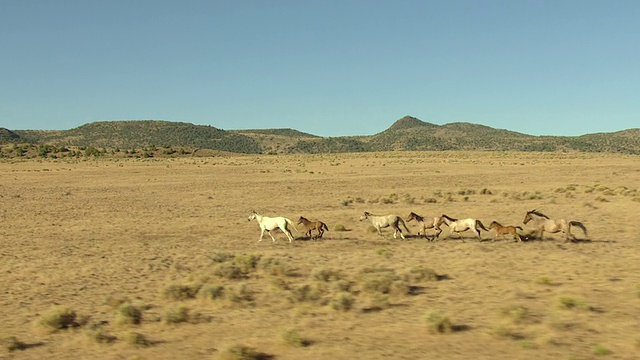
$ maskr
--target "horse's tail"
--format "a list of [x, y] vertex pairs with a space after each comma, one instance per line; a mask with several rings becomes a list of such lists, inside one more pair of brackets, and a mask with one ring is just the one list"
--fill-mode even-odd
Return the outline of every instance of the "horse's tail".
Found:
[[587, 230], [586, 228], [581, 222], [575, 221], [569, 221], [569, 226], [576, 226], [578, 227], [584, 232], [585, 236], [589, 237], [588, 236]]
[[325, 231], [329, 231], [329, 229], [326, 223], [322, 222], [321, 223], [321, 229], [324, 229]]
[[399, 222], [401, 223], [409, 235], [411, 233], [407, 226], [406, 225], [405, 221], [400, 217], [398, 217]]
[[480, 220], [476, 220], [476, 226], [477, 226], [484, 230], [485, 231], [489, 231], [483, 224]]
[[288, 225], [294, 226], [293, 227], [298, 234], [299, 231], [295, 225], [290, 219], [286, 218], [285, 217], [285, 221], [286, 221]]

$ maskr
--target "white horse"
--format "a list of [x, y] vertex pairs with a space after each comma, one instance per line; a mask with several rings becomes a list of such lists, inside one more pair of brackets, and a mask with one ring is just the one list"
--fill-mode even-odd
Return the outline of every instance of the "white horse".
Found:
[[399, 228], [398, 224], [401, 223], [409, 234], [411, 232], [407, 227], [404, 221], [400, 216], [394, 215], [387, 215], [381, 216], [373, 215], [365, 211], [361, 217], [360, 217], [359, 221], [369, 220], [372, 224], [377, 230], [380, 236], [384, 236], [381, 232], [381, 228], [385, 228], [391, 226], [394, 230], [393, 238], [397, 238], [397, 233], [400, 233], [401, 238], [405, 239], [401, 229]]
[[480, 220], [475, 219], [471, 218], [463, 219], [455, 219], [448, 216], [444, 214], [442, 214], [440, 219], [438, 225], [446, 224], [450, 229], [451, 233], [457, 233], [462, 240], [460, 233], [469, 230], [473, 230], [480, 241], [482, 239], [479, 228], [485, 230], [483, 231], [488, 231]]
[[293, 242], [293, 236], [288, 228], [288, 224], [292, 226], [297, 230], [293, 222], [285, 217], [269, 217], [263, 216], [259, 214], [254, 211], [253, 210], [248, 218], [248, 222], [249, 221], [256, 219], [260, 227], [261, 231], [259, 242], [262, 241], [265, 230], [269, 234], [274, 242], [276, 241], [271, 232], [273, 229], [279, 228], [284, 233], [285, 233], [289, 240], [289, 242]]
[[523, 221], [525, 225], [531, 221], [535, 231], [539, 233], [540, 240], [542, 240], [543, 234], [545, 231], [552, 233], [562, 232], [565, 236], [565, 241], [575, 241], [576, 237], [570, 231], [572, 226], [576, 226], [580, 228], [588, 238], [587, 229], [581, 222], [575, 221], [568, 221], [564, 219], [559, 219], [555, 220], [549, 219], [549, 217], [539, 212], [534, 209], [534, 210], [527, 212]]

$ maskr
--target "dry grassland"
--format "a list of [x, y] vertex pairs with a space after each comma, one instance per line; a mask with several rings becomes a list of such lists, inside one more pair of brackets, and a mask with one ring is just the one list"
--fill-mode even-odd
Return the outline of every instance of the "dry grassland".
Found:
[[[88, 358], [93, 359], [351, 359], [355, 358], [438, 359], [588, 359], [592, 358], [631, 359], [640, 357], [640, 243], [637, 229], [640, 217], [640, 158], [622, 155], [440, 152], [283, 156], [238, 156], [203, 158], [124, 160], [37, 160], [0, 162], [0, 309], [2, 321], [0, 359]], [[535, 208], [550, 216], [582, 221], [589, 230], [589, 240], [577, 229], [578, 243], [565, 243], [561, 235], [520, 243], [507, 239], [491, 242], [492, 234], [483, 232], [483, 243], [467, 232], [465, 242], [453, 237], [431, 242], [415, 236], [416, 223], [407, 223], [414, 234], [405, 241], [393, 239], [388, 228], [383, 238], [370, 230], [368, 223], [357, 221], [362, 212], [434, 215], [480, 218], [486, 226], [494, 219], [506, 225], [521, 225], [526, 211]], [[301, 228], [292, 244], [279, 232], [259, 243], [258, 223], [246, 221], [251, 209], [264, 215], [285, 216], [296, 221], [300, 215], [326, 222], [330, 229], [319, 242], [304, 239]]]

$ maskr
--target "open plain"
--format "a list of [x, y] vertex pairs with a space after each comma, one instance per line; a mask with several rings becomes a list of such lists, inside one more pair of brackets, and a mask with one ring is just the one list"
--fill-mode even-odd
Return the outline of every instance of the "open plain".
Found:
[[[392, 152], [359, 154], [267, 156], [250, 155], [148, 159], [1, 160], [0, 165], [0, 313], [2, 321], [0, 359], [88, 358], [93, 359], [252, 359], [351, 359], [355, 358], [438, 359], [638, 359], [640, 353], [640, 157], [624, 155], [570, 153], [437, 152]], [[406, 240], [394, 239], [388, 227], [380, 237], [367, 222], [357, 221], [363, 213], [441, 215], [478, 218], [487, 226], [492, 221], [521, 226], [526, 212], [535, 208], [551, 217], [580, 221], [588, 228], [588, 236], [573, 227], [578, 242], [565, 242], [561, 234], [545, 234], [545, 239], [517, 242], [507, 237], [493, 241], [493, 233], [482, 232], [483, 242], [464, 232], [462, 240], [445, 228], [439, 240], [430, 242], [416, 235], [416, 222], [407, 223], [412, 232]], [[299, 224], [291, 244], [280, 231], [258, 243], [260, 232], [257, 222], [247, 220], [252, 209], [266, 216], [304, 217], [323, 220], [330, 229], [317, 242], [306, 238]]]

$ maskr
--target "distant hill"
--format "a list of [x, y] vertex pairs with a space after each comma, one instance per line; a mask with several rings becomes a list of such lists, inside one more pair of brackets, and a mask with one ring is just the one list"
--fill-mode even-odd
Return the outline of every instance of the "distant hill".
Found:
[[69, 146], [89, 146], [107, 148], [142, 148], [150, 145], [165, 146], [183, 146], [241, 153], [261, 153], [261, 148], [255, 140], [246, 136], [218, 129], [211, 126], [194, 125], [190, 123], [148, 120], [150, 121], [115, 121], [90, 123], [76, 128], [64, 131], [16, 131], [25, 142], [38, 143], [46, 143]]
[[15, 142], [20, 140], [20, 136], [14, 132], [8, 129], [4, 128], [0, 128], [0, 144], [10, 142]]
[[36, 130], [11, 130], [0, 127], [0, 144], [45, 144], [58, 146], [93, 147], [105, 149], [137, 149], [149, 146], [174, 147], [186, 147], [194, 149], [208, 149], [226, 152], [264, 154], [327, 153], [380, 151], [467, 150], [511, 151], [560, 151], [611, 152], [631, 154], [640, 154], [640, 129], [631, 129], [610, 133], [594, 133], [575, 137], [557, 136], [534, 136], [477, 124], [460, 122], [438, 125], [422, 121], [410, 116], [405, 116], [380, 133], [366, 136], [348, 137], [322, 137], [292, 129], [223, 130], [210, 126], [196, 125], [188, 123], [150, 120], [142, 121], [115, 121], [90, 123], [70, 130], [40, 131]]
[[370, 147], [384, 151], [413, 150], [523, 150], [528, 141], [534, 141], [535, 137], [505, 130], [496, 129], [486, 126], [468, 123], [452, 123], [440, 126], [424, 122], [411, 117], [403, 117], [386, 130], [371, 137], [369, 141]]
[[319, 136], [314, 135], [306, 133], [296, 130], [288, 128], [281, 128], [279, 129], [259, 129], [237, 130], [229, 130], [230, 132], [237, 133], [245, 135], [257, 135], [270, 136], [270, 135], [287, 137], [296, 138], [307, 138], [305, 137], [314, 138], [318, 138]]

